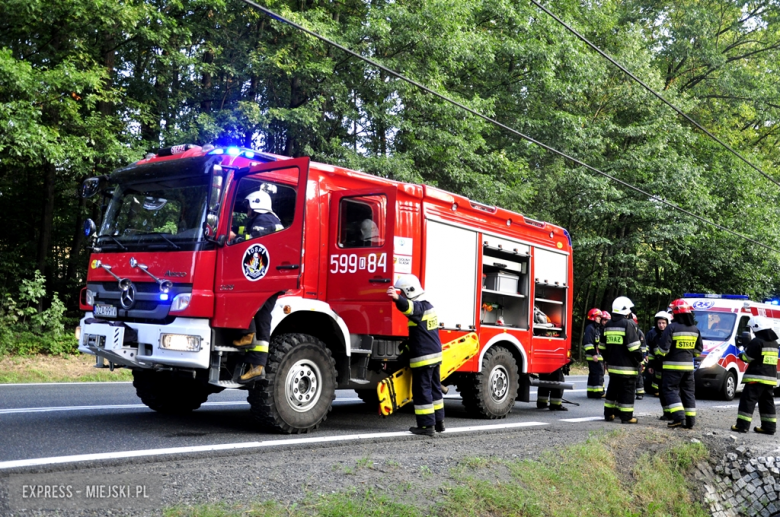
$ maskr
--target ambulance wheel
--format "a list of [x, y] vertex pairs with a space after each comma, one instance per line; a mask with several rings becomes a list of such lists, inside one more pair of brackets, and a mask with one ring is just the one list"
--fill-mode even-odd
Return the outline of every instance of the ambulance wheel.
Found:
[[284, 433], [291, 434], [307, 433], [314, 430], [325, 421], [335, 399], [336, 375], [335, 361], [322, 341], [312, 336], [304, 334], [283, 334], [273, 338], [270, 344], [265, 378], [257, 381], [249, 390], [248, 399], [253, 417], [263, 426]]
[[171, 371], [158, 371], [143, 369], [133, 369], [133, 385], [136, 389], [137, 395], [145, 405], [158, 412], [172, 414], [183, 414], [199, 408], [215, 390], [210, 389], [208, 383], [196, 378], [175, 376]]
[[728, 371], [720, 391], [720, 395], [723, 400], [729, 401], [733, 400], [736, 394], [737, 386], [737, 378], [736, 374], [732, 371]]
[[482, 362], [482, 369], [480, 373], [460, 377], [457, 385], [462, 397], [462, 402], [468, 414], [476, 418], [497, 419], [504, 418], [510, 413], [514, 405], [519, 383], [518, 368], [514, 356], [507, 350], [500, 347], [493, 347], [486, 352]]

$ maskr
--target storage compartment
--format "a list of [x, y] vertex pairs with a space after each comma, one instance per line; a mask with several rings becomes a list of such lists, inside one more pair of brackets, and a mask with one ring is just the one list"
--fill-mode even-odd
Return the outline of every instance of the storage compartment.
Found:
[[[537, 283], [535, 288], [534, 305], [535, 309], [534, 324], [534, 335], [552, 337], [564, 337], [567, 323], [565, 310], [566, 292], [566, 288], [562, 287], [556, 287]], [[546, 316], [544, 323], [536, 320], [541, 319], [539, 311]]]
[[487, 273], [486, 276], [485, 289], [506, 293], [517, 294], [518, 290], [520, 276], [515, 274], [499, 271], [500, 272]]
[[506, 327], [524, 329], [528, 329], [528, 301], [527, 297], [518, 294], [514, 295], [507, 294], [505, 295], [498, 292], [490, 291], [482, 291], [482, 305], [480, 313], [480, 321], [482, 325], [486, 325]]

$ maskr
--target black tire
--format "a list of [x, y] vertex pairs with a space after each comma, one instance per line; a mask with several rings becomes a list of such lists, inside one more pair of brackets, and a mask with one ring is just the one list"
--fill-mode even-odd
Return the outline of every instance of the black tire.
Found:
[[371, 406], [378, 407], [379, 400], [376, 388], [372, 389], [365, 389], [355, 390], [359, 398], [366, 404]]
[[732, 371], [728, 371], [726, 377], [725, 377], [719, 393], [721, 399], [728, 401], [734, 400], [736, 394], [737, 386], [737, 378], [736, 374]]
[[322, 341], [312, 336], [304, 334], [283, 334], [274, 338], [270, 344], [265, 378], [258, 381], [249, 390], [248, 399], [253, 417], [263, 426], [282, 433], [293, 434], [307, 433], [316, 429], [325, 421], [335, 399], [336, 375], [335, 361]]
[[472, 417], [477, 418], [496, 419], [505, 418], [511, 411], [514, 405], [519, 385], [519, 377], [517, 363], [512, 354], [504, 348], [498, 347], [493, 347], [485, 353], [482, 363], [482, 372], [475, 374], [459, 376], [457, 386], [462, 398], [462, 402], [468, 414]]
[[133, 369], [133, 385], [136, 389], [136, 393], [143, 403], [157, 412], [171, 414], [181, 414], [190, 412], [199, 408], [207, 399], [209, 395], [217, 390], [211, 389], [207, 382], [196, 378], [174, 376], [171, 371], [159, 371], [140, 369]]

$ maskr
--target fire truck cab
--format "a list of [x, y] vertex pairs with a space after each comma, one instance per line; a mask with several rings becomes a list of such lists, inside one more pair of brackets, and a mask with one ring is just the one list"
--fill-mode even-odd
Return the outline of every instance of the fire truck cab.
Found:
[[712, 392], [725, 400], [732, 400], [741, 388], [742, 380], [747, 364], [739, 358], [740, 348], [748, 344], [742, 338], [743, 332], [749, 331], [747, 324], [752, 315], [761, 315], [767, 317], [774, 322], [775, 330], [780, 336], [780, 307], [773, 305], [749, 300], [748, 295], [686, 293], [683, 298], [693, 306], [695, 319], [703, 340], [704, 349], [702, 355], [695, 360], [695, 380], [697, 393]]
[[[478, 417], [501, 418], [510, 412], [516, 399], [528, 401], [531, 375], [552, 372], [568, 364], [571, 355], [572, 255], [570, 237], [565, 229], [428, 186], [404, 183], [300, 158], [294, 159], [241, 148], [219, 148], [185, 145], [162, 150], [105, 177], [86, 180], [82, 195], [103, 195], [104, 215], [99, 227], [88, 220], [84, 232], [94, 234], [86, 287], [82, 289], [80, 351], [96, 355], [97, 366], [132, 368], [138, 396], [152, 409], [169, 413], [197, 409], [211, 394], [227, 388], [247, 389], [252, 415], [266, 427], [287, 433], [312, 431], [326, 419], [337, 388], [355, 389], [365, 402], [376, 402], [376, 384], [399, 368], [399, 347], [407, 335], [407, 323], [385, 292], [400, 273], [417, 274], [438, 314], [442, 343], [474, 331], [480, 337], [479, 353], [450, 378], [458, 387], [468, 412]], [[272, 333], [266, 377], [247, 387], [235, 382], [243, 367], [243, 353], [232, 344], [270, 296], [280, 294], [272, 313]], [[282, 226], [277, 231], [254, 239], [245, 227], [249, 212], [245, 197], [260, 190], [268, 194]]]

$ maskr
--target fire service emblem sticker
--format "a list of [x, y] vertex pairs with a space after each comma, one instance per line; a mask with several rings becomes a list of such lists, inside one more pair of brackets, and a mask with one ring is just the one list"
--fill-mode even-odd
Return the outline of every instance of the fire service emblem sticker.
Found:
[[263, 245], [259, 244], [252, 245], [245, 251], [242, 263], [243, 275], [250, 281], [256, 281], [262, 279], [267, 273], [270, 261], [269, 253]]

